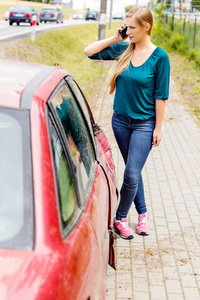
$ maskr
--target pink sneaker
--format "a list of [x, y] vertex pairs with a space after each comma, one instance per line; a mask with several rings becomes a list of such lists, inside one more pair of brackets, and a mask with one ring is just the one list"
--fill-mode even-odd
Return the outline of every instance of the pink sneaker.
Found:
[[116, 220], [116, 218], [114, 218], [114, 222], [113, 225], [114, 229], [122, 238], [126, 239], [130, 239], [134, 238], [134, 235], [132, 229], [128, 226], [127, 219]]
[[141, 235], [145, 236], [150, 234], [149, 225], [150, 221], [149, 218], [149, 214], [147, 213], [143, 214], [138, 216], [138, 225], [136, 230], [139, 235]]

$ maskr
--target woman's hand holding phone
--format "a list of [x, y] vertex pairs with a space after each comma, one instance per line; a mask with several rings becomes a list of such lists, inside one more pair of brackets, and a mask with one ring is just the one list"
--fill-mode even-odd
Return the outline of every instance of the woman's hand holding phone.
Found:
[[119, 30], [120, 36], [121, 34], [122, 39], [125, 39], [127, 36], [126, 31], [127, 33], [127, 28], [125, 25], [125, 27]]
[[127, 38], [128, 37], [126, 33], [127, 29], [126, 24], [124, 24], [119, 28], [118, 28], [114, 37], [116, 37], [114, 38], [118, 40], [118, 42], [119, 42]]

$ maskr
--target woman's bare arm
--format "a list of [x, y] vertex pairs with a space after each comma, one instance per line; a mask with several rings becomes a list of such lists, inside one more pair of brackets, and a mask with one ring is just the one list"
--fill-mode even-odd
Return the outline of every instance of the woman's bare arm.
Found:
[[92, 56], [92, 55], [97, 53], [112, 45], [117, 43], [123, 41], [123, 40], [120, 34], [119, 35], [119, 30], [122, 28], [119, 28], [116, 32], [116, 34], [112, 37], [102, 40], [97, 41], [91, 44], [85, 48], [84, 53], [87, 56]]
[[165, 100], [157, 99], [156, 100], [156, 116], [156, 120], [155, 129], [153, 133], [153, 139], [152, 146], [154, 147], [159, 146], [159, 145], [161, 141], [161, 130], [162, 122], [164, 114], [165, 104]]

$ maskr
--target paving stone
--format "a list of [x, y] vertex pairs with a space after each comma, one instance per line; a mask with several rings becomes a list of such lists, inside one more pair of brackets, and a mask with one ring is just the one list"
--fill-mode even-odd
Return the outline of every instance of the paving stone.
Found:
[[125, 258], [117, 257], [117, 269], [120, 270], [131, 270], [130, 265], [131, 265], [130, 260], [130, 258]]
[[149, 280], [149, 284], [152, 286], [156, 285], [155, 286], [159, 285], [160, 286], [164, 285], [164, 283], [163, 274], [159, 272], [148, 272]]
[[150, 297], [148, 292], [135, 292], [134, 290], [134, 300], [150, 300]]
[[117, 292], [116, 290], [117, 299], [120, 298], [126, 298], [124, 299], [132, 298], [132, 286], [133, 285], [129, 284], [118, 283], [117, 286]]
[[193, 275], [195, 274], [190, 275], [184, 274], [182, 274], [181, 278], [181, 282], [183, 287], [193, 287], [197, 288], [197, 286], [198, 288], [196, 279]]
[[134, 277], [133, 280], [133, 287], [134, 291], [140, 292], [144, 292], [144, 291], [148, 292], [149, 288], [148, 290], [148, 282], [146, 278], [140, 278]]
[[167, 299], [166, 295], [166, 291], [164, 286], [150, 286], [150, 288], [151, 300], [165, 300]]
[[108, 299], [112, 300], [110, 299], [114, 300], [115, 298], [116, 293], [115, 290], [111, 289], [108, 289], [106, 293], [106, 299], [110, 300]]
[[126, 284], [124, 283], [131, 284], [132, 282], [132, 275], [131, 271], [121, 270], [117, 270], [117, 281], [118, 283], [122, 283]]
[[185, 300], [199, 300], [200, 298], [200, 294], [198, 288], [194, 288], [190, 287], [191, 288], [187, 287], [189, 288], [184, 287], [183, 289], [185, 298]]
[[166, 280], [168, 279], [175, 280], [173, 279], [179, 280], [179, 276], [178, 271], [176, 267], [172, 267], [164, 266], [163, 269], [164, 277]]
[[181, 285], [179, 281], [180, 280], [173, 280], [167, 279], [166, 282], [166, 288], [168, 293], [175, 293], [179, 294], [182, 293]]
[[184, 296], [181, 294], [172, 294], [168, 293], [168, 299], [171, 300], [184, 300]]
[[165, 217], [161, 218], [160, 217], [156, 217], [155, 222], [156, 226], [167, 226], [167, 223]]

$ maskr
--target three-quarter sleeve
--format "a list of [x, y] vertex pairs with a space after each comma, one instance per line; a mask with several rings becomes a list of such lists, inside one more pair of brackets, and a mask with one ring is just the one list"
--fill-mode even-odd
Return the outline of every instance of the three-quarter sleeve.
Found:
[[169, 90], [170, 72], [170, 65], [169, 58], [166, 52], [163, 51], [156, 65], [156, 71], [155, 86], [154, 99], [157, 99], [168, 100], [169, 94]]
[[117, 60], [122, 53], [126, 50], [129, 44], [130, 43], [125, 42], [122, 42], [115, 44], [108, 47], [103, 50], [102, 51], [95, 54], [91, 56], [89, 56], [90, 59], [97, 60]]

